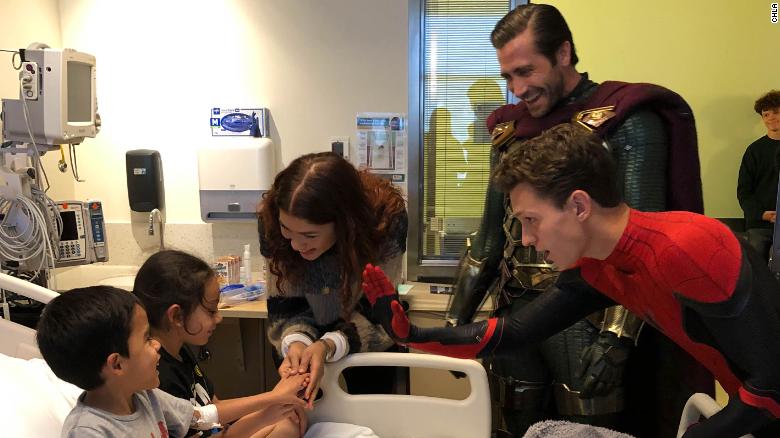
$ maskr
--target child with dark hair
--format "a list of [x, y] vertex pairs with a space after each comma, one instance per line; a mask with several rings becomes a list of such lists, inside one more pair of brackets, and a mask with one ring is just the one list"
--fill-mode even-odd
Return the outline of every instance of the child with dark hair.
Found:
[[[141, 267], [136, 277], [133, 292], [143, 304], [147, 310], [152, 336], [160, 345], [160, 389], [181, 399], [187, 400], [196, 406], [212, 406], [222, 426], [232, 423], [220, 436], [297, 437], [304, 434], [306, 426], [304, 409], [305, 403], [296, 394], [308, 384], [308, 374], [300, 374], [281, 380], [271, 392], [236, 399], [220, 400], [215, 396], [213, 384], [204, 374], [189, 346], [204, 346], [222, 318], [218, 313], [219, 289], [215, 273], [203, 260], [181, 251], [165, 250], [152, 255]], [[190, 434], [202, 433], [191, 429]], [[207, 432], [200, 436], [210, 436]]]
[[111, 287], [97, 286], [71, 290], [53, 299], [45, 308], [38, 325], [37, 340], [40, 351], [51, 369], [58, 377], [85, 390], [63, 424], [61, 437], [111, 437], [128, 436], [161, 437], [184, 437], [189, 428], [209, 428], [213, 420], [204, 412], [187, 402], [156, 389], [159, 383], [157, 368], [160, 344], [150, 336], [146, 313], [137, 298], [128, 292]]

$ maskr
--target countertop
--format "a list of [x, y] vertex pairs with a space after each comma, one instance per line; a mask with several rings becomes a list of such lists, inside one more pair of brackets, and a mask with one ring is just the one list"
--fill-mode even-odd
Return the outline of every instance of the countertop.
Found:
[[[442, 312], [446, 311], [451, 295], [443, 294], [434, 294], [430, 292], [430, 286], [433, 284], [425, 283], [410, 282], [412, 289], [406, 294], [401, 296], [401, 300], [409, 303], [409, 310], [413, 312], [417, 311], [432, 312]], [[257, 300], [230, 307], [221, 308], [220, 313], [225, 318], [267, 318], [267, 308], [265, 300]]]
[[[139, 270], [137, 266], [112, 265], [97, 263], [96, 264], [56, 269], [56, 283], [53, 288], [60, 291], [92, 285], [108, 285], [132, 291], [135, 273]], [[451, 295], [445, 294], [435, 294], [430, 292], [431, 286], [450, 286], [448, 285], [414, 282], [406, 282], [413, 287], [409, 292], [401, 296], [401, 300], [407, 302], [411, 312], [446, 312]], [[226, 318], [246, 318], [263, 319], [267, 318], [267, 308], [265, 300], [258, 300], [220, 309], [222, 316]]]

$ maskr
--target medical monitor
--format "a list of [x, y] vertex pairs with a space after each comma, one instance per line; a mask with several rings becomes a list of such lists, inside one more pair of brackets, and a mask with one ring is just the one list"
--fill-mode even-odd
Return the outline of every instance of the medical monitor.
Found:
[[[96, 61], [94, 56], [71, 49], [55, 49], [44, 47], [23, 50], [22, 63], [20, 71], [20, 99], [3, 99], [3, 136], [5, 141], [29, 142], [31, 133], [37, 144], [50, 145], [81, 143], [85, 137], [95, 137], [99, 129], [95, 81], [96, 77], [95, 71]], [[25, 118], [25, 102], [27, 111]]]
[[57, 245], [54, 249], [55, 263], [57, 267], [77, 265], [108, 261], [108, 249], [106, 244], [105, 225], [101, 202], [96, 200], [84, 202], [68, 200], [70, 201], [57, 201], [56, 206], [61, 222], [57, 221], [57, 228], [59, 232], [59, 240]]

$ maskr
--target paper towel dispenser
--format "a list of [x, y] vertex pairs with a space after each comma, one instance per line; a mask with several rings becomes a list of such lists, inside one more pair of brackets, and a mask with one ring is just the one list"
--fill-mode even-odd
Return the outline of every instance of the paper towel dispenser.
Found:
[[256, 221], [256, 209], [262, 194], [271, 187], [275, 174], [273, 142], [268, 138], [243, 137], [239, 138], [225, 138], [221, 145], [202, 148], [198, 152], [199, 191], [201, 215], [203, 222], [238, 221]]

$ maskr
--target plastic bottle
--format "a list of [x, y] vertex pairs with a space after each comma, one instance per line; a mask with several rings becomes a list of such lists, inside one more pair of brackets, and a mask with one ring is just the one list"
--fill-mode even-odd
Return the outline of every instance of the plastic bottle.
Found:
[[245, 273], [245, 267], [241, 265], [239, 272], [239, 284], [245, 286], [249, 284], [248, 282], [248, 278]]
[[242, 269], [243, 278], [241, 278], [241, 283], [248, 286], [251, 282], [251, 263], [250, 244], [245, 244], [242, 259]]

